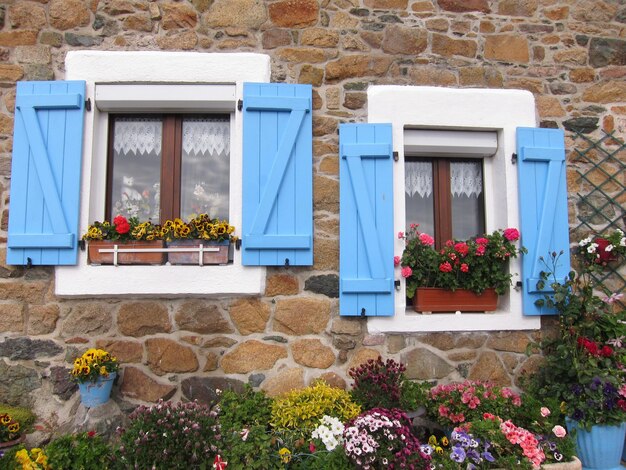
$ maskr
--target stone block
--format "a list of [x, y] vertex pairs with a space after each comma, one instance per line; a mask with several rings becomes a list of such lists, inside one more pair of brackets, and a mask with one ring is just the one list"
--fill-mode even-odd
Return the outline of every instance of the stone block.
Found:
[[230, 316], [237, 329], [241, 335], [248, 335], [254, 333], [260, 333], [265, 332], [270, 315], [270, 307], [257, 298], [249, 299], [245, 298], [235, 301], [230, 308]]
[[290, 31], [286, 29], [272, 29], [263, 32], [262, 41], [262, 45], [263, 49], [274, 49], [278, 47], [287, 46], [292, 45], [292, 35]]
[[441, 379], [446, 377], [454, 371], [454, 367], [448, 363], [446, 359], [425, 348], [414, 348], [402, 354], [401, 361], [406, 366], [406, 370], [405, 374], [408, 379], [415, 380], [426, 380]]
[[193, 30], [180, 33], [168, 34], [165, 36], [159, 36], [155, 39], [160, 49], [167, 50], [191, 50], [195, 48], [198, 43], [198, 36]]
[[196, 10], [187, 4], [170, 2], [160, 4], [162, 14], [161, 25], [164, 30], [178, 29], [193, 29], [197, 25], [198, 19]]
[[50, 47], [43, 45], [37, 45], [35, 46], [19, 46], [15, 48], [15, 52], [16, 58], [19, 63], [32, 64], [49, 64], [51, 61]]
[[219, 306], [215, 304], [201, 300], [191, 300], [183, 303], [176, 311], [175, 316], [176, 324], [180, 330], [190, 331], [200, 334], [233, 333], [234, 329], [224, 316]]
[[488, 381], [493, 383], [498, 386], [504, 386], [508, 387], [512, 385], [511, 377], [508, 374], [503, 364], [496, 353], [492, 352], [482, 352], [471, 368], [468, 378], [469, 380]]
[[528, 40], [523, 36], [508, 34], [499, 34], [499, 35], [486, 36], [484, 49], [485, 59], [517, 63], [529, 63], [529, 55]]
[[143, 345], [138, 342], [121, 340], [113, 338], [108, 339], [100, 339], [96, 341], [96, 347], [107, 351], [117, 358], [118, 362], [122, 364], [131, 363], [141, 363], [143, 359]]
[[291, 347], [291, 349], [293, 358], [296, 363], [306, 367], [325, 369], [329, 368], [335, 361], [335, 356], [332, 349], [322, 344], [322, 342], [318, 339], [303, 339], [295, 341]]
[[477, 48], [478, 46], [476, 41], [463, 39], [454, 39], [442, 34], [432, 34], [432, 51], [433, 53], [448, 57], [457, 55], [472, 58], [476, 56]]
[[299, 281], [296, 276], [288, 274], [272, 274], [267, 277], [266, 284], [265, 296], [271, 297], [279, 295], [297, 295], [300, 290]]
[[196, 355], [193, 350], [180, 344], [176, 341], [164, 338], [152, 338], [145, 341], [145, 345], [147, 354], [147, 362], [151, 370], [158, 375], [163, 375], [167, 373], [184, 373], [197, 371], [199, 367], [199, 363]]
[[[589, 64], [593, 67], [599, 68], [611, 65], [616, 66], [622, 66], [626, 65], [626, 40], [610, 38], [592, 38], [589, 47]], [[584, 65], [586, 63], [584, 62], [578, 64]]]
[[279, 27], [296, 28], [303, 28], [314, 25], [318, 22], [319, 16], [319, 5], [317, 0], [282, 0], [269, 5], [269, 16], [272, 23]]
[[31, 30], [19, 30], [15, 31], [6, 31], [0, 32], [0, 46], [9, 47], [24, 45], [35, 45], [37, 42], [37, 31]]
[[307, 64], [304, 64], [300, 70], [300, 73], [298, 79], [298, 83], [305, 84], [310, 84], [314, 86], [321, 86], [323, 82], [324, 70], [320, 68]]
[[235, 379], [219, 377], [191, 377], [182, 381], [181, 386], [181, 391], [184, 398], [189, 401], [197, 400], [201, 404], [211, 407], [219, 401], [219, 395], [224, 391], [232, 391], [239, 394], [243, 393], [245, 389], [243, 381]]
[[379, 351], [374, 349], [368, 348], [362, 348], [355, 351], [351, 357], [348, 369], [359, 367], [361, 365], [366, 363], [370, 360], [376, 361], [381, 355]]
[[304, 377], [304, 371], [300, 368], [292, 368], [288, 369], [284, 369], [272, 377], [267, 379], [262, 383], [261, 388], [269, 397], [277, 397], [285, 394], [291, 391], [305, 388]]
[[279, 359], [287, 357], [287, 351], [285, 347], [261, 342], [254, 340], [250, 340], [241, 344], [223, 356], [221, 366], [225, 374], [240, 373], [247, 373], [260, 370], [267, 370], [273, 368], [276, 363]]
[[485, 13], [491, 13], [488, 0], [437, 0], [439, 7], [446, 11], [449, 11], [459, 13], [477, 11]]
[[72, 305], [68, 313], [64, 315], [61, 331], [62, 336], [67, 337], [79, 335], [91, 335], [95, 336], [109, 333], [113, 325], [113, 306], [104, 302], [85, 302]]
[[532, 17], [536, 13], [538, 5], [538, 0], [501, 0], [498, 4], [498, 14], [503, 15], [513, 16]]
[[48, 304], [44, 305], [34, 305], [29, 307], [28, 324], [28, 335], [43, 335], [52, 333], [56, 328], [60, 313], [59, 306], [55, 304]]
[[59, 355], [64, 349], [52, 340], [33, 339], [26, 337], [11, 337], [5, 339], [0, 345], [0, 357], [6, 357], [12, 361], [31, 360], [46, 358], [50, 358]]
[[45, 26], [47, 21], [44, 7], [34, 2], [15, 2], [14, 4], [10, 5], [8, 11], [10, 20], [10, 24], [13, 29], [28, 30], [39, 30]]
[[383, 41], [381, 46], [383, 51], [390, 54], [418, 55], [425, 50], [427, 46], [428, 34], [425, 29], [417, 28], [410, 28], [398, 25], [392, 25], [385, 28]]
[[167, 310], [164, 304], [156, 302], [130, 302], [122, 304], [118, 313], [118, 330], [124, 335], [138, 337], [160, 333], [169, 333], [172, 328]]
[[123, 368], [123, 376], [120, 388], [120, 392], [124, 397], [132, 399], [155, 403], [160, 399], [167, 400], [173, 396], [177, 389], [174, 385], [167, 383], [161, 383], [146, 374], [138, 368], [127, 366]]
[[18, 65], [0, 64], [0, 82], [15, 82], [23, 78], [24, 74], [24, 68]]
[[337, 239], [330, 239], [315, 237], [314, 242], [314, 270], [325, 271], [338, 271], [339, 263], [339, 244]]
[[0, 395], [4, 404], [15, 406], [20, 406], [28, 408], [32, 408], [35, 397], [35, 391], [40, 390], [42, 386], [42, 380], [35, 369], [25, 367], [21, 365], [10, 366], [4, 361], [0, 361], [0, 376], [3, 378], [0, 381]]
[[303, 30], [300, 39], [300, 44], [307, 46], [310, 46], [324, 48], [332, 48], [336, 47], [339, 41], [339, 34], [335, 31], [324, 28], [308, 28]]
[[273, 324], [273, 331], [293, 335], [321, 334], [326, 328], [330, 318], [330, 302], [326, 300], [310, 298], [289, 298], [279, 300], [276, 305]]
[[230, 27], [241, 27], [253, 29], [257, 29], [268, 19], [265, 4], [256, 0], [216, 0], [209, 8], [207, 12], [203, 14], [202, 19], [203, 24], [211, 28]]
[[91, 17], [90, 12], [85, 3], [80, 0], [52, 0], [48, 7], [48, 13], [50, 25], [54, 28], [65, 31], [74, 28], [89, 25]]
[[325, 69], [326, 80], [331, 81], [349, 79], [353, 79], [357, 77], [372, 76], [380, 76], [386, 73], [393, 60], [389, 57], [382, 56], [360, 55], [349, 55], [327, 63]]
[[339, 212], [339, 184], [337, 180], [323, 176], [315, 175], [313, 183], [313, 206], [315, 211], [327, 211], [335, 214]]

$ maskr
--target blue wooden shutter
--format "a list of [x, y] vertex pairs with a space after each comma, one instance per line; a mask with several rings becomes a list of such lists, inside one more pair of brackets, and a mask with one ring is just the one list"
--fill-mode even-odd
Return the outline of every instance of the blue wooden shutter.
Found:
[[549, 268], [539, 259], [542, 257], [549, 262], [549, 254], [563, 252], [559, 260], [556, 272], [557, 279], [564, 280], [570, 270], [569, 235], [564, 137], [563, 131], [558, 129], [526, 128], [517, 128], [517, 144], [519, 191], [522, 245], [528, 249], [528, 253], [523, 255], [522, 263], [523, 313], [529, 315], [555, 314], [555, 310], [536, 306], [535, 302], [550, 292], [547, 281], [543, 292], [537, 289], [541, 271], [548, 272]]
[[312, 118], [311, 114], [312, 88], [308, 85], [244, 83], [243, 104], [243, 182], [242, 261], [244, 265], [299, 265], [304, 266], [313, 264], [312, 186]]
[[393, 188], [392, 129], [390, 124], [341, 124], [340, 129], [340, 314], [348, 316], [390, 316], [394, 314], [393, 259]]
[[85, 86], [85, 81], [36, 82], [18, 82], [16, 96], [11, 182], [7, 260], [7, 264], [60, 265], [76, 265], [77, 255], [78, 224]]

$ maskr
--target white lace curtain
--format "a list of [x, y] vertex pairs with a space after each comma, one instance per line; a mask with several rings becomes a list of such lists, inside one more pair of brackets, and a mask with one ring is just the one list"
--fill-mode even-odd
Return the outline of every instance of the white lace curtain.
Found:
[[140, 155], [153, 154], [157, 156], [161, 154], [162, 132], [162, 120], [159, 118], [116, 118], [114, 129], [114, 149], [116, 153], [129, 155]]
[[[482, 192], [482, 175], [480, 163], [474, 162], [452, 162], [450, 166], [451, 176], [451, 193], [456, 197], [463, 195], [470, 197], [478, 197]], [[432, 166], [431, 162], [413, 161], [409, 161], [405, 163], [405, 191], [410, 196], [418, 195], [423, 198], [431, 195], [433, 190], [433, 179]]]
[[[230, 152], [230, 137], [229, 120], [222, 118], [202, 118], [187, 118], [183, 120], [183, 130], [182, 147], [184, 152], [191, 156], [202, 156], [211, 157], [228, 156]], [[157, 156], [161, 154], [162, 136], [162, 120], [158, 118], [142, 117], [116, 118], [114, 131], [115, 135], [114, 148], [118, 154], [133, 155], [145, 155], [149, 154]]]
[[228, 119], [218, 118], [188, 118], [183, 120], [183, 136], [182, 143], [183, 151], [191, 156], [221, 157], [230, 155], [230, 128]]

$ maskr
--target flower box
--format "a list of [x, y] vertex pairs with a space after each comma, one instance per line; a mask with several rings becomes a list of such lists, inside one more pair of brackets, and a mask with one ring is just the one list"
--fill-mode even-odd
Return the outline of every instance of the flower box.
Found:
[[480, 295], [468, 290], [462, 289], [458, 289], [454, 291], [448, 290], [442, 288], [418, 287], [413, 298], [413, 307], [416, 312], [447, 313], [459, 311], [468, 312], [487, 312], [496, 310], [497, 306], [498, 296], [494, 289], [486, 289]]
[[[213, 241], [193, 239], [170, 240], [167, 244], [169, 249], [181, 249], [181, 251], [168, 251], [168, 260], [170, 264], [177, 265], [186, 265], [227, 264], [229, 259], [229, 250], [230, 244], [229, 240], [221, 241]], [[202, 250], [202, 263], [200, 263], [200, 250]], [[192, 248], [198, 249], [195, 251], [183, 251], [188, 250]]]
[[[164, 240], [140, 241], [131, 241], [95, 240], [90, 240], [88, 244], [88, 258], [91, 265], [110, 265], [114, 264], [129, 265], [159, 265], [164, 263], [165, 259], [165, 253], [157, 251], [146, 251], [153, 249], [163, 249], [165, 244]], [[118, 250], [116, 254], [114, 250]]]

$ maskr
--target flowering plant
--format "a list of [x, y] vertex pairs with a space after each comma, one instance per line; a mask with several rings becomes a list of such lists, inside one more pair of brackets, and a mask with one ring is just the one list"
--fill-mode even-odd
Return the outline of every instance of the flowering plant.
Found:
[[626, 368], [626, 310], [618, 308], [618, 301], [622, 294], [599, 293], [596, 289], [605, 288], [592, 282], [593, 274], [602, 268], [602, 263], [597, 263], [587, 256], [593, 246], [584, 240], [579, 245], [582, 249], [576, 253], [579, 269], [578, 273], [572, 271], [564, 280], [558, 279], [553, 275], [563, 253], [552, 252], [547, 259], [541, 258], [547, 268], [537, 286], [541, 291], [548, 283], [553, 292], [535, 303], [556, 309], [559, 314], [558, 334], [546, 337], [540, 344], [545, 358], [544, 364], [531, 379], [528, 386], [540, 397], [555, 397], [564, 403], [563, 407], [569, 417], [579, 422], [579, 426], [588, 429], [594, 424], [618, 424], [626, 419]]
[[352, 386], [351, 394], [355, 401], [365, 409], [377, 407], [388, 408], [395, 408], [400, 406], [400, 402], [404, 378], [405, 366], [391, 359], [385, 360], [385, 363], [380, 356], [375, 360], [371, 359], [355, 368], [351, 368], [348, 372], [349, 376], [355, 380]]
[[116, 358], [104, 350], [91, 348], [86, 351], [83, 355], [75, 359], [72, 371], [70, 373], [72, 380], [79, 383], [88, 382], [94, 382], [101, 376], [106, 378], [110, 374], [118, 371], [119, 365]]
[[48, 464], [48, 459], [44, 451], [40, 448], [34, 448], [29, 451], [25, 449], [19, 450], [15, 455], [15, 459], [17, 463], [21, 464], [23, 469], [36, 470], [47, 470], [51, 467]]
[[130, 423], [126, 429], [118, 428], [120, 443], [117, 458], [122, 468], [159, 468], [166, 462], [168, 468], [198, 468], [205, 462], [221, 463], [217, 457], [221, 440], [220, 428], [217, 418], [217, 412], [195, 402], [172, 404], [161, 400], [151, 407], [140, 406], [129, 415]]
[[407, 234], [400, 232], [397, 236], [405, 240], [406, 246], [401, 257], [395, 257], [394, 263], [401, 266], [401, 274], [406, 280], [406, 295], [412, 299], [418, 287], [436, 287], [450, 290], [467, 289], [479, 294], [488, 288], [494, 288], [499, 295], [503, 294], [510, 285], [512, 276], [506, 269], [509, 259], [517, 257], [525, 249], [516, 247], [514, 243], [521, 236], [516, 228], [508, 228], [504, 230], [497, 230], [490, 234], [465, 241], [448, 240], [440, 250], [434, 250], [434, 238], [417, 230], [417, 224], [412, 224]]
[[344, 446], [346, 454], [352, 463], [359, 468], [367, 469], [374, 468], [409, 468], [413, 469], [428, 468], [430, 457], [421, 450], [420, 443], [410, 430], [410, 422], [406, 414], [398, 409], [374, 408], [363, 413], [349, 422], [344, 429]]
[[467, 380], [461, 383], [441, 384], [431, 388], [424, 403], [430, 417], [434, 418], [439, 424], [445, 427], [454, 426], [469, 421], [480, 419], [485, 412], [505, 416], [512, 416], [521, 405], [521, 397], [508, 388], [498, 387], [490, 383]]
[[135, 217], [128, 218], [119, 215], [114, 218], [112, 223], [107, 221], [101, 222], [94, 222], [83, 236], [83, 240], [112, 240], [123, 241], [156, 240], [193, 239], [221, 241], [230, 240], [234, 241], [238, 238], [233, 234], [235, 227], [229, 224], [227, 220], [212, 219], [206, 214], [201, 214], [186, 222], [179, 218], [172, 220], [167, 220], [161, 225], [152, 223], [148, 221], [141, 222]]
[[8, 413], [0, 413], [0, 442], [6, 442], [14, 440], [20, 437], [20, 423], [16, 420]]
[[586, 264], [591, 264], [606, 265], [608, 262], [616, 260], [620, 257], [626, 256], [626, 238], [622, 230], [617, 229], [612, 233], [594, 237], [590, 236], [581, 240], [578, 244], [578, 250], [581, 260]]

